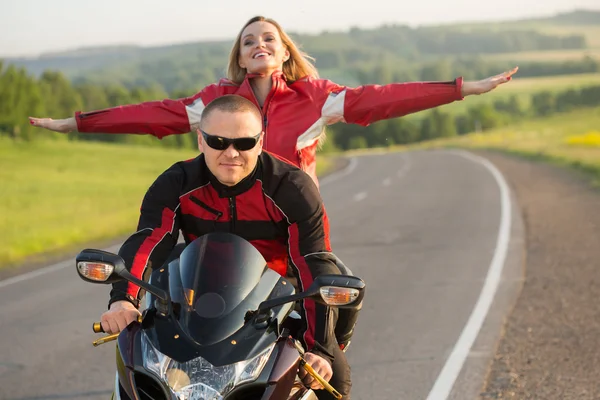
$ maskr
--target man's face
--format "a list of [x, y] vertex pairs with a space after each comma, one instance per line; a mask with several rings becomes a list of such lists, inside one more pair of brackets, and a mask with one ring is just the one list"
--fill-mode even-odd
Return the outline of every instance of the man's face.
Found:
[[[248, 176], [256, 166], [258, 157], [262, 151], [263, 136], [261, 135], [259, 140], [255, 147], [249, 150], [241, 151], [230, 145], [226, 150], [219, 150], [209, 147], [200, 131], [198, 134], [199, 150], [204, 153], [206, 164], [213, 175], [223, 184], [227, 186], [234, 186]], [[226, 112], [219, 110], [214, 110], [201, 124], [201, 130], [209, 135], [232, 139], [254, 137], [262, 131], [262, 121], [255, 115], [249, 112]]]

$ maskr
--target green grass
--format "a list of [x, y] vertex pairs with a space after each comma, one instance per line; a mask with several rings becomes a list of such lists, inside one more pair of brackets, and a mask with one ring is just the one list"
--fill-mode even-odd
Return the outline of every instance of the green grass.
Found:
[[[46, 141], [26, 143], [16, 143], [5, 138], [0, 138], [0, 184], [2, 191], [0, 204], [0, 267], [19, 264], [31, 256], [63, 252], [77, 245], [116, 238], [133, 232], [136, 228], [140, 205], [145, 192], [158, 175], [178, 160], [195, 157], [198, 152], [191, 150], [176, 150], [154, 147], [59, 141]], [[318, 173], [325, 173], [333, 164], [327, 156], [319, 155]]]
[[[497, 93], [503, 95], [507, 95], [536, 92], [541, 90], [560, 91], [572, 88], [579, 88], [592, 85], [600, 84], [600, 73], [583, 74], [565, 75], [542, 77], [519, 78], [518, 72], [514, 75], [513, 80], [501, 86], [496, 89]], [[485, 95], [477, 96], [482, 99]]]
[[322, 154], [317, 154], [317, 159], [316, 172], [317, 176], [320, 176], [330, 171], [334, 166], [334, 162], [332, 158], [330, 156]]
[[509, 53], [501, 53], [488, 55], [488, 58], [492, 60], [510, 61], [518, 63], [521, 62], [555, 62], [578, 61], [588, 56], [596, 60], [600, 60], [600, 48], [596, 48], [594, 49], [589, 49], [559, 50], [537, 51], [529, 51]]
[[600, 48], [600, 26], [594, 25], [567, 25], [545, 24], [540, 24], [538, 25], [533, 25], [542, 33], [561, 36], [574, 35], [581, 35], [585, 37], [588, 48], [596, 49]]
[[[464, 100], [448, 104], [440, 107], [440, 111], [448, 112], [453, 115], [464, 114], [470, 106], [486, 103], [492, 103], [497, 100], [502, 99], [507, 99], [514, 95], [522, 95], [523, 105], [528, 107], [531, 95], [546, 90], [557, 92], [569, 89], [579, 89], [587, 86], [600, 85], [600, 73], [556, 76], [544, 77], [520, 78], [516, 73], [511, 81], [498, 87], [491, 92], [480, 95], [467, 96]], [[426, 110], [407, 117], [419, 119], [423, 117], [428, 111]]]
[[486, 132], [470, 134], [455, 138], [434, 140], [408, 147], [415, 149], [454, 147], [473, 149], [488, 149], [498, 150], [526, 157], [532, 159], [546, 161], [559, 165], [571, 167], [584, 172], [590, 176], [595, 187], [600, 185], [600, 123], [600, 107], [589, 109], [584, 109], [525, 122], [512, 126]]
[[475, 29], [483, 29], [495, 31], [520, 30], [529, 30], [539, 32], [543, 34], [561, 36], [580, 35], [584, 36], [588, 48], [596, 49], [600, 48], [600, 26], [596, 25], [574, 25], [560, 24], [552, 22], [536, 21], [518, 21], [514, 22], [510, 22], [468, 23], [455, 25], [456, 28], [463, 31], [471, 31]]

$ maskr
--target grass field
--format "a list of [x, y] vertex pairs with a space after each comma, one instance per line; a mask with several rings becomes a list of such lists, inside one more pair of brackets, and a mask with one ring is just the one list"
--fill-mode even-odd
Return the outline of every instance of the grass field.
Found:
[[587, 56], [600, 61], [600, 48], [596, 48], [594, 49], [586, 49], [582, 50], [578, 49], [572, 50], [559, 50], [537, 51], [531, 51], [508, 53], [504, 53], [492, 54], [486, 57], [491, 60], [495, 60], [519, 62], [554, 62], [579, 61]]
[[[600, 84], [600, 73], [552, 76], [543, 77], [519, 78], [518, 71], [512, 81], [505, 84], [497, 89], [497, 95], [508, 95], [524, 93], [530, 93], [543, 90], [560, 91], [572, 88], [579, 88], [591, 85], [596, 85]], [[484, 98], [485, 94], [477, 98]]]
[[572, 167], [589, 174], [594, 185], [600, 186], [600, 107], [561, 114], [557, 114], [551, 117], [524, 122], [513, 126], [476, 134], [471, 134], [451, 139], [431, 141], [409, 147], [417, 149], [429, 148], [452, 147], [479, 149], [496, 149], [523, 156], [528, 158], [551, 162], [560, 165]]
[[536, 31], [544, 34], [560, 36], [581, 35], [585, 37], [588, 48], [595, 49], [600, 48], [600, 26], [587, 24], [578, 25], [572, 24], [558, 24], [553, 22], [535, 21], [520, 21], [510, 22], [505, 21], [501, 22], [462, 24], [456, 25], [457, 29], [465, 31], [471, 31], [475, 29], [486, 29], [499, 31], [516, 30], [523, 30]]
[[541, 24], [537, 25], [534, 25], [540, 32], [553, 35], [565, 36], [570, 35], [583, 35], [589, 48], [596, 49], [600, 49], [600, 26], [594, 25], [568, 25], [546, 24]]
[[[163, 148], [60, 141], [17, 143], [0, 137], [0, 184], [2, 188], [0, 205], [0, 267], [18, 263], [33, 255], [60, 251], [78, 244], [118, 237], [135, 231], [140, 206], [144, 193], [157, 176], [176, 161], [197, 156], [197, 152], [191, 150], [171, 150]], [[322, 173], [332, 165], [331, 161], [320, 154], [318, 173]]]
[[[531, 95], [543, 91], [547, 90], [555, 92], [562, 91], [572, 88], [577, 89], [587, 86], [600, 85], [600, 73], [590, 74], [582, 74], [544, 77], [526, 78], [518, 78], [518, 71], [513, 80], [497, 88], [493, 91], [479, 96], [468, 96], [464, 100], [445, 105], [440, 107], [440, 111], [447, 112], [456, 115], [465, 113], [470, 106], [485, 103], [492, 103], [499, 99], [507, 99], [514, 95], [521, 95], [524, 105], [528, 106]], [[422, 118], [428, 111], [415, 114], [409, 116], [409, 118]]]

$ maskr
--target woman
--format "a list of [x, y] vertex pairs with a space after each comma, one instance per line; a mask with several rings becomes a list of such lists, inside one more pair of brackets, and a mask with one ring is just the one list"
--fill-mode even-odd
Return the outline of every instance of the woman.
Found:
[[227, 78], [208, 86], [193, 96], [177, 100], [154, 101], [89, 112], [77, 112], [74, 117], [60, 120], [29, 118], [32, 125], [64, 133], [74, 131], [94, 133], [127, 133], [150, 134], [160, 138], [168, 135], [187, 133], [197, 128], [202, 109], [213, 99], [224, 94], [239, 94], [255, 102], [261, 108], [264, 118], [264, 149], [286, 159], [307, 172], [318, 185], [315, 169], [317, 144], [323, 136], [325, 126], [338, 122], [354, 123], [364, 126], [380, 120], [397, 117], [461, 100], [466, 96], [485, 93], [510, 80], [518, 68], [480, 81], [465, 82], [460, 77], [450, 82], [431, 82], [397, 83], [386, 85], [371, 85], [349, 88], [324, 79], [319, 79], [318, 72], [275, 20], [258, 16], [248, 21], [238, 35], [230, 54]]

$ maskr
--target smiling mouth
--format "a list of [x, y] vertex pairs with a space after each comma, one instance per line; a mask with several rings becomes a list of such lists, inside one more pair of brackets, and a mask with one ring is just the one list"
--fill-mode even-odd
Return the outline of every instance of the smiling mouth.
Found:
[[269, 53], [265, 52], [261, 52], [256, 54], [253, 56], [253, 59], [256, 59], [266, 57], [270, 55]]

